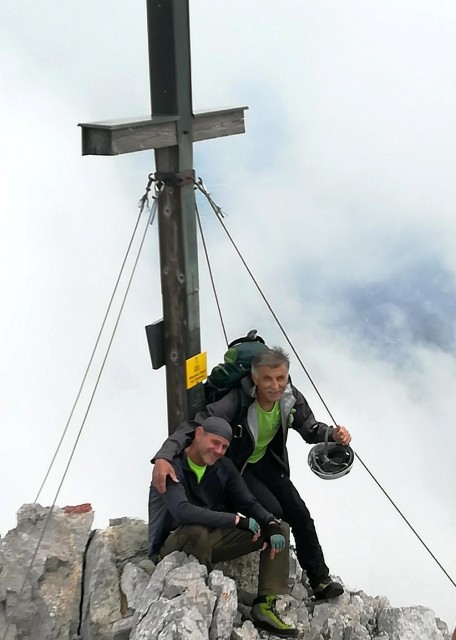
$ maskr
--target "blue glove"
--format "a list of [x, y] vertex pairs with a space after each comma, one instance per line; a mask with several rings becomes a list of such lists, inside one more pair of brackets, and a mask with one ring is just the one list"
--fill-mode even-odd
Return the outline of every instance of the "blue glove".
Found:
[[249, 531], [254, 535], [260, 532], [260, 526], [255, 519], [249, 517], [239, 516], [239, 521], [236, 527], [242, 530]]
[[280, 521], [275, 519], [271, 519], [267, 524], [266, 534], [265, 537], [269, 542], [272, 549], [278, 552], [283, 550], [286, 545], [286, 541], [284, 536], [281, 531], [280, 525]]
[[273, 534], [270, 538], [269, 542], [272, 549], [278, 552], [282, 551], [285, 547], [285, 537], [281, 534]]

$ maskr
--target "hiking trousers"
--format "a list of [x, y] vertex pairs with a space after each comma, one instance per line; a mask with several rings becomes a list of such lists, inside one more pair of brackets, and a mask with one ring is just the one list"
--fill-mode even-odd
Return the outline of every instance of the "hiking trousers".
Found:
[[271, 454], [267, 451], [264, 457], [256, 463], [247, 465], [243, 473], [243, 477], [251, 492], [265, 509], [273, 513], [276, 518], [283, 519], [290, 525], [295, 541], [298, 560], [308, 577], [311, 587], [315, 587], [324, 579], [329, 576], [329, 570], [326, 565], [313, 520], [307, 507], [289, 478], [283, 474], [283, 469]]
[[[261, 549], [265, 541], [261, 536], [257, 541], [252, 542], [252, 533], [237, 529], [210, 529], [202, 525], [191, 524], [179, 527], [169, 535], [159, 552], [161, 558], [174, 551], [183, 551], [189, 555], [195, 556], [202, 564], [206, 565], [208, 572], [212, 571], [214, 564], [221, 561], [232, 560], [256, 550]], [[289, 559], [289, 528], [286, 523], [282, 523], [281, 528], [286, 540], [286, 546], [284, 550], [275, 555], [274, 559], [270, 558], [270, 546], [260, 552], [260, 560], [258, 582], [258, 595], [278, 595], [288, 593]]]

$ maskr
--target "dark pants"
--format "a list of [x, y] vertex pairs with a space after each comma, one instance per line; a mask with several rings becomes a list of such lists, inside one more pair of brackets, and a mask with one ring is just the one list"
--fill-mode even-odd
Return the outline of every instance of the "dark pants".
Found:
[[282, 468], [268, 451], [263, 458], [256, 463], [247, 465], [243, 473], [243, 477], [253, 495], [258, 499], [265, 509], [271, 512], [278, 518], [282, 518], [290, 525], [296, 544], [296, 551], [299, 563], [306, 572], [311, 586], [315, 587], [325, 578], [329, 575], [329, 570], [325, 563], [323, 553], [318, 538], [313, 520], [306, 505], [289, 478], [283, 475]]
[[[194, 556], [211, 571], [215, 563], [226, 560], [231, 560], [262, 548], [264, 542], [263, 537], [253, 543], [251, 533], [237, 529], [210, 529], [202, 525], [184, 525], [173, 531], [168, 537], [160, 549], [159, 556], [163, 557], [174, 551], [181, 551]], [[289, 559], [289, 528], [286, 523], [282, 523], [281, 528], [286, 540], [286, 548], [271, 559], [269, 546], [260, 553], [260, 561], [258, 583], [258, 595], [276, 595], [288, 593]]]

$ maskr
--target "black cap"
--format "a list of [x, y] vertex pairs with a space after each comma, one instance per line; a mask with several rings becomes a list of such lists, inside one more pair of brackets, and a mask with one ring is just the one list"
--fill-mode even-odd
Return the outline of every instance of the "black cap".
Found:
[[218, 417], [210, 416], [200, 423], [202, 427], [206, 432], [215, 434], [225, 438], [230, 442], [232, 438], [232, 430], [230, 424], [225, 419]]

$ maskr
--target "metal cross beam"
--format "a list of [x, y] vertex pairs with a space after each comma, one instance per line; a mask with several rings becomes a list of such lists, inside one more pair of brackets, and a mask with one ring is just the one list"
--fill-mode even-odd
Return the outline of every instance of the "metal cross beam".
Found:
[[187, 390], [185, 371], [186, 360], [200, 352], [199, 286], [198, 279], [197, 242], [194, 187], [190, 180], [172, 180], [173, 176], [193, 176], [193, 142], [245, 132], [244, 115], [245, 107], [193, 114], [192, 102], [189, 9], [188, 0], [146, 0], [147, 12], [150, 78], [152, 117], [82, 124], [82, 155], [114, 155], [150, 149], [155, 149], [156, 176], [167, 176], [166, 185], [160, 198], [158, 210], [161, 280], [163, 302], [164, 336], [169, 434], [184, 419], [191, 418], [202, 403], [201, 384]]

